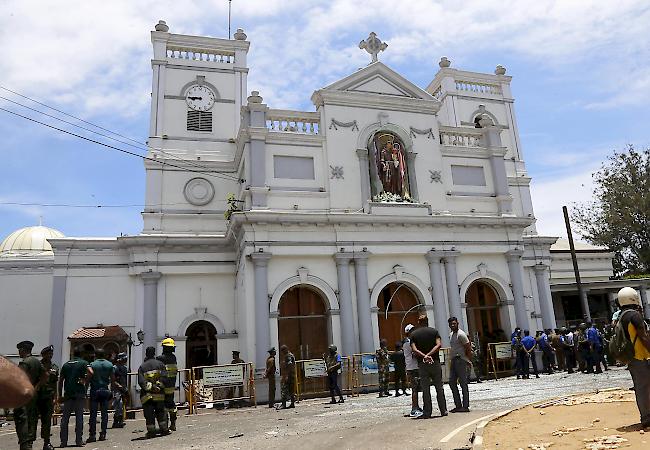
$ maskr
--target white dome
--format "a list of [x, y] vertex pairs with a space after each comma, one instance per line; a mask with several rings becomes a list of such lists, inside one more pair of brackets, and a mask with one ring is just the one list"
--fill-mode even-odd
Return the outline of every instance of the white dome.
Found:
[[55, 229], [42, 226], [33, 226], [19, 229], [15, 231], [2, 241], [0, 245], [0, 258], [17, 257], [29, 257], [53, 255], [52, 248], [47, 239], [52, 238], [61, 238], [65, 237], [63, 233]]

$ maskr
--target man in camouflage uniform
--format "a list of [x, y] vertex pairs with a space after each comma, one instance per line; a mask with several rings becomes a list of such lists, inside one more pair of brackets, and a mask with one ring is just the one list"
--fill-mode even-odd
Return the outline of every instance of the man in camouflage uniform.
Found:
[[378, 370], [379, 384], [379, 393], [378, 397], [390, 396], [389, 389], [390, 364], [389, 353], [387, 347], [387, 343], [386, 339], [381, 339], [380, 343], [380, 347], [376, 352], [376, 358]]
[[[295, 358], [286, 345], [282, 345], [280, 348], [281, 374], [281, 405], [279, 409], [295, 408]], [[286, 405], [287, 400], [290, 400], [290, 406]]]
[[52, 450], [51, 439], [51, 430], [52, 416], [56, 399], [59, 370], [58, 366], [52, 362], [53, 352], [53, 346], [51, 345], [41, 350], [41, 363], [46, 373], [46, 381], [41, 385], [36, 394], [36, 405], [39, 416], [41, 420], [41, 436], [44, 442], [43, 446], [43, 450]]
[[478, 332], [474, 334], [472, 342], [471, 340], [472, 359], [472, 363], [477, 383], [481, 383], [481, 380], [483, 368], [482, 349], [480, 340]]
[[331, 404], [336, 404], [335, 395], [338, 395], [339, 399], [338, 403], [345, 403], [338, 383], [338, 374], [342, 367], [342, 359], [340, 355], [337, 351], [336, 345], [331, 344], [328, 349], [329, 351], [325, 358], [326, 368], [327, 372], [328, 386], [331, 397]]
[[165, 408], [169, 415], [169, 431], [176, 431], [177, 409], [174, 397], [177, 375], [177, 360], [174, 353], [175, 349], [175, 341], [171, 338], [167, 337], [162, 342], [162, 354], [156, 358], [165, 365], [165, 369], [161, 376], [161, 380], [164, 386], [165, 404]]
[[[36, 432], [38, 417], [38, 411], [36, 405], [36, 395], [28, 403], [21, 407], [14, 409], [14, 417], [17, 436], [20, 450], [31, 450], [36, 439]], [[17, 344], [17, 349], [22, 360], [18, 366], [26, 373], [37, 393], [42, 384], [46, 379], [47, 374], [40, 361], [34, 356], [31, 353], [34, 343], [30, 341], [23, 341]]]
[[160, 361], [155, 358], [155, 347], [147, 347], [145, 351], [145, 360], [138, 370], [138, 383], [141, 389], [141, 401], [146, 422], [147, 431], [146, 438], [152, 438], [156, 436], [156, 428], [155, 424], [157, 419], [159, 425], [161, 434], [166, 435], [170, 434], [168, 427], [165, 405], [164, 386], [161, 379], [162, 374], [165, 370], [165, 365]]

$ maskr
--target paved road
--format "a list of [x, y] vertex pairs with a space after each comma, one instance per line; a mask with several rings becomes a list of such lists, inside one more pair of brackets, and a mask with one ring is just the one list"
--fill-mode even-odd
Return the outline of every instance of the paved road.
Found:
[[[130, 420], [124, 430], [109, 430], [108, 441], [85, 445], [87, 449], [216, 449], [289, 448], [293, 447], [335, 449], [379, 448], [466, 449], [476, 424], [499, 412], [536, 401], [568, 394], [612, 387], [631, 387], [629, 372], [620, 367], [600, 375], [568, 374], [541, 375], [541, 379], [518, 380], [511, 378], [470, 385], [471, 413], [451, 414], [447, 417], [416, 421], [402, 416], [410, 410], [410, 397], [377, 398], [373, 393], [349, 399], [342, 405], [327, 405], [325, 398], [300, 402], [295, 410], [275, 411], [264, 406], [222, 411], [204, 410], [198, 415], [180, 417], [177, 432], [167, 437], [141, 441], [145, 428], [143, 419]], [[0, 449], [6, 450], [18, 448], [13, 426], [0, 428]], [[58, 427], [53, 427], [53, 443], [58, 444]], [[449, 406], [453, 407], [451, 391], [445, 386]], [[42, 442], [39, 438], [35, 443], [34, 449], [41, 448]], [[71, 423], [70, 436], [74, 435]], [[244, 434], [238, 437], [229, 436]]]

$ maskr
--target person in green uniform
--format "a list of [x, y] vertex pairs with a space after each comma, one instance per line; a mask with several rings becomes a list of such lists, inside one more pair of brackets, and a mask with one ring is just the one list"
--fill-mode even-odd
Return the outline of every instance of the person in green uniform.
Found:
[[387, 343], [386, 339], [381, 339], [380, 343], [380, 347], [376, 352], [376, 357], [378, 369], [379, 383], [379, 397], [390, 396], [389, 389], [390, 364], [389, 353], [387, 347]]
[[[282, 345], [280, 348], [281, 374], [281, 406], [277, 409], [282, 409], [295, 408], [295, 367], [296, 365], [295, 356], [291, 353], [286, 345]], [[287, 407], [287, 400], [290, 400], [290, 405]]]
[[42, 349], [41, 354], [42, 357], [41, 362], [46, 373], [46, 381], [41, 385], [36, 394], [36, 403], [37, 409], [41, 422], [41, 436], [44, 442], [43, 446], [43, 450], [52, 450], [51, 437], [51, 425], [57, 391], [57, 385], [59, 373], [59, 368], [52, 360], [54, 347], [51, 345]]
[[70, 417], [73, 412], [75, 413], [75, 423], [76, 445], [83, 446], [83, 416], [86, 393], [86, 386], [91, 374], [88, 369], [89, 362], [81, 358], [82, 352], [81, 348], [78, 347], [73, 350], [73, 358], [64, 364], [61, 368], [58, 383], [59, 402], [63, 402], [60, 435], [61, 447], [67, 447], [68, 437], [68, 426]]
[[[27, 403], [21, 407], [14, 409], [14, 417], [19, 446], [20, 450], [31, 450], [36, 439], [36, 432], [38, 417], [38, 412], [36, 406], [36, 395]], [[45, 381], [46, 377], [46, 373], [40, 361], [34, 356], [31, 353], [34, 343], [30, 341], [23, 341], [17, 344], [19, 355], [22, 360], [18, 366], [26, 373], [36, 392]]]
[[269, 400], [268, 404], [269, 408], [273, 408], [275, 404], [276, 384], [275, 375], [276, 377], [276, 367], [275, 358], [276, 352], [275, 347], [268, 350], [269, 356], [266, 361], [266, 367], [264, 377], [268, 382], [268, 394]]

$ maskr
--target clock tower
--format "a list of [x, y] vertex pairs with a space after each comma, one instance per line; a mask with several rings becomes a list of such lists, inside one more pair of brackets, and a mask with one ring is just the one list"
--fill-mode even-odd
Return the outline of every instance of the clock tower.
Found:
[[146, 205], [143, 213], [145, 234], [215, 234], [225, 230], [224, 211], [226, 207], [225, 199], [228, 193], [236, 191], [241, 177], [235, 160], [236, 150], [235, 142], [241, 119], [240, 111], [247, 93], [247, 53], [250, 45], [243, 30], [238, 29], [233, 40], [217, 38], [172, 34], [164, 21], [160, 21], [151, 33], [154, 55], [152, 61], [153, 76], [148, 158], [145, 162], [146, 174]]

